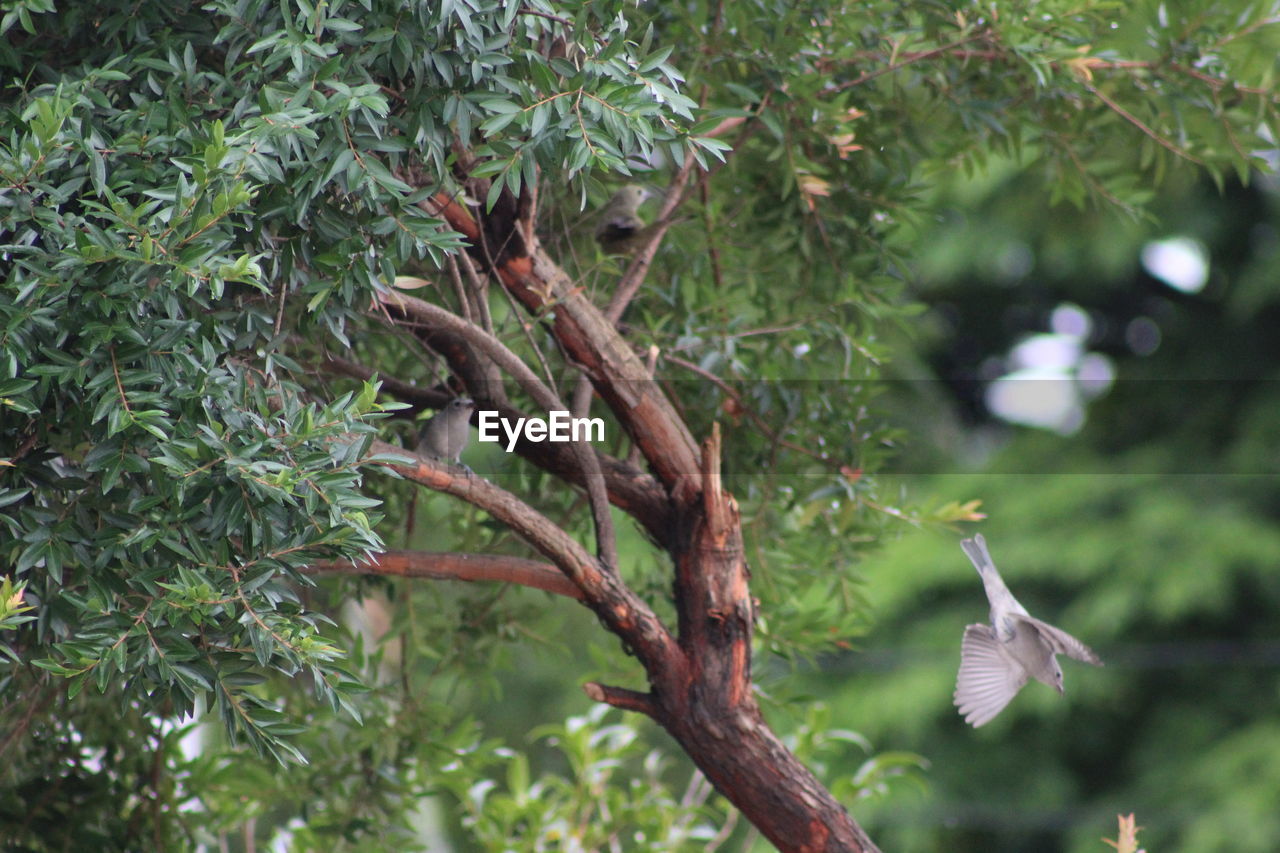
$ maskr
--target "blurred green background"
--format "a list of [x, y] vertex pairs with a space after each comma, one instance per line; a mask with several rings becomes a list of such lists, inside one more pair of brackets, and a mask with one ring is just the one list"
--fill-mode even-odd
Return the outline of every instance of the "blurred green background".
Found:
[[[1275, 851], [1280, 844], [1280, 530], [1280, 241], [1277, 186], [1174, 182], [1158, 196], [1153, 220], [1137, 221], [1116, 213], [1048, 209], [1037, 181], [1015, 169], [996, 168], [984, 178], [954, 180], [938, 189], [937, 216], [917, 238], [924, 251], [916, 296], [928, 309], [897, 342], [881, 412], [909, 435], [882, 490], [923, 508], [979, 499], [987, 520], [954, 528], [897, 526], [860, 566], [871, 622], [859, 648], [801, 663], [799, 685], [776, 659], [763, 658], [756, 674], [766, 690], [780, 689], [770, 713], [783, 720], [815, 701], [829, 706], [832, 726], [858, 731], [880, 750], [914, 751], [929, 763], [852, 809], [885, 851], [1100, 851], [1115, 834], [1115, 815], [1136, 812], [1147, 851]], [[957, 540], [980, 529], [1010, 585], [1029, 610], [1079, 636], [1105, 659], [1101, 670], [1065, 661], [1066, 697], [1032, 682], [994, 722], [975, 732], [950, 704], [964, 624], [986, 620], [986, 598]], [[589, 704], [561, 681], [565, 661], [532, 654], [521, 659], [506, 694], [537, 696], [535, 717], [551, 720]], [[866, 755], [850, 747], [828, 763], [826, 780], [854, 774]]]
[[[1280, 529], [1280, 372], [1280, 260], [1276, 184], [1264, 179], [1248, 187], [1185, 182], [1160, 194], [1154, 223], [1046, 209], [1036, 187], [1012, 172], [951, 187], [928, 247], [920, 296], [929, 306], [918, 366], [922, 388], [946, 407], [906, 404], [932, 442], [903, 453], [919, 473], [902, 479], [912, 495], [924, 501], [983, 499], [984, 531], [1009, 584], [1029, 609], [1085, 639], [1106, 660], [1105, 670], [1067, 663], [1065, 700], [1033, 683], [994, 722], [975, 733], [949, 707], [963, 623], [987, 618], [981, 587], [952, 537], [932, 532], [905, 535], [864, 566], [877, 623], [861, 652], [826, 661], [811, 683], [876, 743], [902, 744], [930, 758], [929, 793], [875, 804], [868, 819], [885, 850], [1087, 851], [1100, 849], [1099, 830], [1113, 814], [1135, 812], [1151, 851], [1280, 850], [1280, 718]], [[1045, 426], [1013, 425], [1009, 419], [1038, 420]]]

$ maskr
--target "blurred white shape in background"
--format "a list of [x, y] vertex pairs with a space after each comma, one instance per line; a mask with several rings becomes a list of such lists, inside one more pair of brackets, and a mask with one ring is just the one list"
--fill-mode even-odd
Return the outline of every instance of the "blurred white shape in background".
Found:
[[1146, 243], [1141, 252], [1141, 263], [1148, 273], [1174, 289], [1184, 293], [1197, 293], [1205, 287], [1209, 278], [1209, 260], [1207, 251], [1202, 243], [1190, 237], [1176, 236]]
[[1065, 303], [1055, 308], [1050, 319], [1051, 332], [1033, 335], [1015, 345], [1006, 359], [1009, 371], [988, 386], [984, 401], [991, 412], [1009, 422], [1071, 434], [1084, 424], [1086, 403], [1106, 391], [1114, 381], [1114, 369], [1110, 360], [1104, 355], [1087, 351], [1086, 346], [1093, 325], [1088, 313], [1076, 305]]

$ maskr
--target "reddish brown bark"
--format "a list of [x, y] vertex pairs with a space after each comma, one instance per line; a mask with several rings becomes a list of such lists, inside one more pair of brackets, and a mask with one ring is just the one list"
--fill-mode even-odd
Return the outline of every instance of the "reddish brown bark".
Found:
[[702, 475], [706, 487], [699, 502], [684, 509], [684, 514], [693, 519], [686, 548], [677, 557], [676, 604], [679, 615], [679, 645], [687, 661], [688, 680], [680, 684], [650, 676], [655, 691], [654, 717], [675, 738], [712, 783], [779, 849], [787, 851], [874, 851], [875, 845], [811, 772], [792, 755], [769, 728], [751, 692], [751, 641], [755, 611], [749, 590], [749, 572], [744, 557], [740, 520], [736, 501], [720, 487], [720, 433], [716, 427], [702, 448]]
[[[645, 666], [649, 692], [591, 683], [585, 689], [592, 699], [648, 715], [665, 728], [721, 793], [782, 851], [873, 851], [877, 849], [848, 813], [769, 729], [751, 692], [751, 641], [755, 617], [737, 504], [720, 482], [721, 447], [718, 426], [700, 448], [673, 405], [611, 321], [540, 248], [532, 223], [533, 205], [508, 197], [489, 214], [440, 194], [425, 204], [471, 241], [473, 264], [497, 280], [533, 317], [548, 325], [568, 363], [578, 366], [647, 462], [650, 475], [581, 447], [568, 452], [547, 443], [523, 449], [526, 460], [607, 496], [606, 501], [633, 515], [672, 557], [677, 624], [672, 632], [620, 578], [610, 557], [612, 542], [599, 543], [595, 557], [560, 528], [512, 494], [485, 480], [425, 459], [409, 465], [386, 456], [406, 451], [374, 441], [379, 462], [418, 482], [484, 509], [523, 539], [569, 581], [574, 592]], [[449, 344], [438, 349], [464, 384], [486, 358], [520, 381], [536, 401], [545, 392], [523, 365], [513, 365], [503, 345], [450, 312], [397, 291], [384, 295], [382, 309]], [[486, 572], [516, 583], [527, 568], [494, 561]], [[662, 216], [671, 215], [691, 173], [682, 169]], [[641, 277], [660, 232], [641, 266], [633, 265], [626, 275]], [[597, 515], [597, 539], [613, 536]], [[540, 567], [528, 578], [541, 588], [546, 576]], [[486, 198], [483, 188], [469, 187], [471, 198]]]
[[[597, 452], [600, 467], [604, 477], [610, 502], [636, 520], [651, 538], [666, 548], [673, 526], [666, 492], [655, 478], [622, 460]], [[552, 474], [576, 486], [585, 486], [584, 472], [575, 462], [572, 453], [562, 444], [546, 442], [530, 442], [522, 436], [516, 443], [514, 452]], [[384, 375], [380, 380], [384, 388], [400, 400], [424, 407], [439, 408], [448, 402], [449, 396], [441, 392], [420, 388]], [[331, 356], [320, 366], [327, 370], [367, 381], [374, 376], [376, 371], [342, 358]], [[504, 402], [493, 401], [485, 407], [496, 410], [502, 418], [514, 421], [530, 414]]]
[[311, 564], [305, 571], [309, 574], [369, 574], [449, 580], [507, 582], [581, 600], [581, 591], [551, 564], [522, 558], [500, 555], [411, 551], [386, 551], [359, 561], [344, 560]]

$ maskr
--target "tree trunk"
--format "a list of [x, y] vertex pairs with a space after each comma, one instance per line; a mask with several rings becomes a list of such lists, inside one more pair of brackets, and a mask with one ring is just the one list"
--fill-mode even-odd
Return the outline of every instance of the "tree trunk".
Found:
[[[648, 464], [650, 474], [592, 451], [590, 457], [545, 443], [520, 448], [524, 458], [564, 477], [566, 466], [576, 469], [567, 479], [580, 484], [592, 495], [598, 550], [594, 558], [562, 530], [514, 496], [481, 479], [464, 479], [428, 462], [415, 466], [393, 465], [402, 475], [482, 507], [523, 538], [571, 581], [577, 595], [646, 667], [650, 690], [646, 693], [591, 682], [584, 686], [590, 698], [649, 715], [673, 736], [713, 785], [782, 851], [877, 851], [873, 843], [832, 796], [767, 727], [751, 689], [751, 643], [755, 617], [736, 501], [722, 488], [719, 425], [699, 447], [674, 406], [609, 318], [621, 316], [625, 300], [614, 299], [607, 318], [539, 246], [532, 222], [533, 206], [503, 192], [491, 210], [468, 208], [443, 195], [423, 203], [471, 241], [473, 263], [491, 275], [534, 317], [543, 317], [568, 361], [580, 368]], [[548, 400], [549, 390], [496, 339], [456, 315], [398, 292], [387, 293], [382, 306], [394, 317], [411, 318], [417, 334], [450, 341], [446, 357], [464, 382], [486, 358], [517, 379], [534, 400]], [[597, 508], [608, 503], [631, 514], [674, 559], [673, 589], [678, 623], [673, 633], [623, 581], [611, 563], [613, 533]], [[533, 567], [497, 560], [483, 565], [486, 575], [529, 584]], [[630, 293], [663, 233], [658, 228], [627, 273]], [[667, 204], [674, 210], [690, 170], [685, 168], [667, 195]], [[483, 388], [466, 388], [481, 406], [508, 407], [507, 400], [483, 398]], [[451, 571], [479, 574], [480, 568], [453, 561]], [[486, 186], [471, 190], [471, 198], [488, 198]]]

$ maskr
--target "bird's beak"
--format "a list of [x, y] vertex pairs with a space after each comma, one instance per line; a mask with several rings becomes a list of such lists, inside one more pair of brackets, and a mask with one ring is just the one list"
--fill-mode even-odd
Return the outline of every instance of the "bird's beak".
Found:
[[1065, 693], [1063, 685], [1059, 684], [1055, 684], [1055, 688], [1061, 697]]

